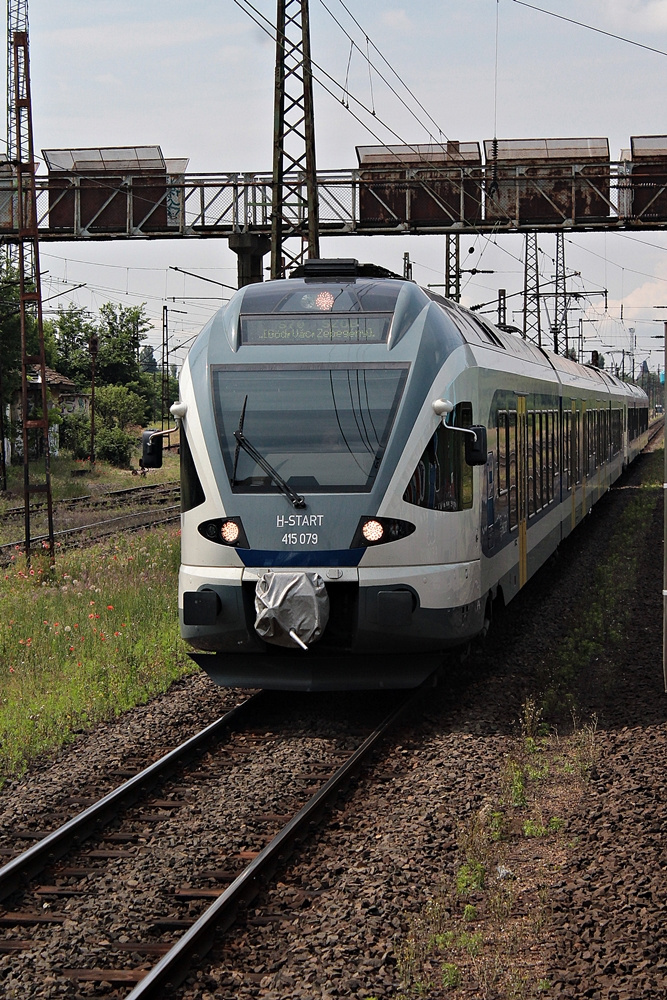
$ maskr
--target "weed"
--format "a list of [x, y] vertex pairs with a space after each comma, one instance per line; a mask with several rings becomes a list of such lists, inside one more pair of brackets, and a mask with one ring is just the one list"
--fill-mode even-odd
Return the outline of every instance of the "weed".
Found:
[[509, 979], [507, 993], [508, 1000], [522, 1000], [526, 997], [529, 981], [527, 976], [515, 970], [511, 970], [509, 974]]
[[492, 840], [496, 842], [502, 840], [506, 832], [507, 825], [506, 818], [503, 812], [499, 810], [491, 812], [489, 816], [489, 831]]
[[458, 895], [463, 896], [468, 895], [483, 888], [486, 874], [484, 866], [478, 862], [466, 862], [459, 868], [456, 878], [456, 890]]
[[536, 746], [538, 737], [544, 737], [548, 729], [542, 719], [543, 711], [533, 696], [528, 696], [523, 705], [520, 720], [521, 731], [525, 742], [528, 744], [527, 749], [531, 746]]
[[548, 763], [544, 762], [540, 765], [526, 765], [525, 772], [527, 778], [532, 781], [541, 781], [546, 779], [549, 774], [549, 767]]
[[506, 787], [508, 796], [511, 804], [516, 808], [520, 808], [526, 805], [526, 798], [525, 777], [523, 769], [515, 759], [511, 758], [507, 760], [503, 782]]
[[587, 776], [599, 757], [596, 734], [597, 730], [597, 716], [593, 715], [589, 723], [579, 727], [577, 718], [573, 718], [575, 729], [572, 739], [574, 747], [574, 759], [576, 768], [583, 777]]
[[468, 862], [487, 866], [490, 851], [489, 836], [489, 813], [487, 809], [481, 809], [472, 818], [459, 832], [458, 843], [463, 854]]
[[552, 988], [553, 984], [549, 979], [544, 978], [539, 980], [536, 987], [538, 992], [542, 993], [546, 992]]
[[444, 963], [442, 969], [441, 977], [443, 986], [447, 988], [455, 988], [459, 986], [461, 982], [461, 975], [460, 971], [456, 965], [452, 963]]
[[467, 922], [474, 922], [477, 918], [477, 907], [472, 904], [465, 904], [463, 912], [463, 920]]

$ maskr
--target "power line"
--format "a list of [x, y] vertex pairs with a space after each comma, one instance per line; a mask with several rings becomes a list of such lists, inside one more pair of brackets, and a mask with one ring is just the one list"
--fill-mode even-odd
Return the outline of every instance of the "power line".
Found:
[[513, 0], [515, 3], [546, 14], [553, 17], [567, 22], [607, 36], [667, 57], [667, 52], [614, 33], [605, 30], [545, 9], [526, 2], [523, 0]]

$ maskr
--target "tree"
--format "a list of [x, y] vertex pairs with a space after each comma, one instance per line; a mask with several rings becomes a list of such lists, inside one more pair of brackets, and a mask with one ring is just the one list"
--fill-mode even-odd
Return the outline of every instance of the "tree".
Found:
[[[21, 341], [19, 274], [12, 267], [0, 274], [0, 364], [2, 371], [2, 403], [7, 404], [21, 385]], [[26, 346], [29, 354], [35, 355], [39, 354], [39, 339], [36, 319], [29, 313], [26, 317]], [[43, 332], [46, 364], [53, 367], [55, 361], [55, 344], [52, 324], [45, 323]]]
[[97, 325], [89, 319], [89, 313], [84, 309], [71, 304], [66, 310], [59, 308], [57, 318], [53, 324], [56, 348], [56, 357], [54, 366], [59, 373], [72, 379], [79, 390], [90, 387], [92, 362], [90, 352], [90, 338], [97, 333]]
[[96, 369], [99, 385], [127, 385], [131, 383], [142, 384], [142, 370], [139, 358], [141, 345], [151, 324], [145, 314], [145, 303], [138, 307], [128, 307], [107, 303], [100, 308], [99, 349]]
[[152, 374], [157, 372], [158, 368], [158, 364], [155, 358], [153, 348], [147, 345], [141, 348], [139, 356], [139, 363], [142, 370], [147, 373]]
[[145, 423], [145, 403], [142, 397], [124, 386], [118, 385], [113, 386], [107, 385], [96, 388], [95, 401], [95, 411], [103, 426], [110, 428], [118, 427], [123, 430], [132, 425]]

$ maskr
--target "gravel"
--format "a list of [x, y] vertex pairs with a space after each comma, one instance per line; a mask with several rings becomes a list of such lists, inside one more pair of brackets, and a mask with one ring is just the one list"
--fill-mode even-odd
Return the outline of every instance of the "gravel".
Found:
[[[545, 665], [586, 599], [592, 575], [616, 521], [634, 495], [645, 460], [639, 460], [621, 489], [612, 490], [553, 560], [508, 609], [484, 649], [453, 668], [439, 688], [429, 694], [423, 714], [401, 730], [356, 787], [341, 800], [328, 825], [312, 838], [182, 987], [183, 1000], [398, 997], [404, 989], [397, 960], [411, 932], [423, 925], [429, 898], [445, 900], [446, 927], [456, 926], [452, 889], [480, 814], [488, 818], [506, 792], [507, 763], [521, 747], [519, 719], [525, 698], [539, 686]], [[492, 919], [488, 894], [470, 897], [478, 908], [485, 953], [503, 957], [504, 973], [459, 955], [462, 977], [457, 987], [432, 986], [430, 997], [589, 997], [604, 1000], [657, 1000], [667, 995], [667, 963], [661, 938], [666, 912], [664, 839], [667, 813], [663, 792], [667, 721], [661, 662], [662, 491], [656, 491], [655, 508], [645, 528], [641, 575], [631, 593], [622, 643], [604, 646], [577, 689], [579, 719], [598, 718], [586, 777], [545, 784], [544, 814], [563, 818], [564, 830], [551, 837], [508, 837], [494, 848], [495, 881], [513, 889], [512, 911], [504, 922]], [[1, 830], [47, 824], [50, 817], [78, 811], [65, 801], [92, 782], [111, 788], [109, 772], [138, 757], [148, 762], [225, 711], [240, 695], [214, 688], [205, 677], [195, 676], [177, 684], [167, 695], [77, 739], [51, 761], [43, 761], [22, 780], [7, 785], [0, 795]], [[191, 837], [174, 863], [151, 849], [153, 828], [149, 822], [137, 829], [149, 891], [167, 913], [166, 892], [189, 866], [193, 883], [198, 878], [194, 858], [218, 839], [226, 853], [259, 847], [242, 824], [253, 808], [231, 786], [221, 794], [190, 798]], [[298, 785], [297, 776], [334, 752], [334, 732], [314, 733], [294, 719], [291, 746], [281, 743], [263, 780], [273, 786], [272, 808], [280, 813]], [[70, 943], [88, 907], [91, 923], [116, 942], [140, 925], [120, 862], [104, 875], [118, 896], [113, 911], [98, 913], [95, 899], [69, 899], [61, 908], [69, 920], [60, 930], [65, 964], [74, 963]], [[57, 978], [29, 994], [36, 997], [125, 996], [128, 988], [73, 986]], [[7, 996], [28, 994], [11, 991], [13, 956], [0, 963]], [[556, 720], [561, 741], [572, 731], [569, 711]], [[97, 936], [84, 931], [101, 954], [86, 963], [106, 960]], [[263, 767], [260, 753], [248, 755], [248, 771]], [[27, 929], [8, 929], [8, 936], [25, 937]]]

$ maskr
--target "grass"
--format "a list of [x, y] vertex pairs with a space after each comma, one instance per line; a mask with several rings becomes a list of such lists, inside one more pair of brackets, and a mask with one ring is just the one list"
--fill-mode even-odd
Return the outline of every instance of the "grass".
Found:
[[54, 573], [36, 557], [29, 571], [20, 555], [0, 576], [0, 781], [20, 773], [39, 755], [65, 744], [75, 732], [118, 714], [166, 689], [175, 679], [193, 670], [178, 630], [177, 591], [180, 533], [176, 527], [140, 532], [82, 550], [58, 554]]
[[[52, 497], [53, 501], [136, 486], [142, 483], [178, 482], [179, 478], [179, 456], [165, 450], [163, 454], [164, 459], [162, 468], [147, 470], [145, 477], [137, 478], [138, 460], [134, 465], [134, 475], [131, 469], [120, 469], [98, 460], [92, 472], [88, 461], [78, 461], [66, 456], [52, 457], [50, 463]], [[7, 467], [7, 491], [0, 494], [0, 515], [12, 507], [20, 506], [23, 501], [23, 465], [12, 464]], [[31, 483], [44, 482], [44, 459], [30, 462]]]
[[[641, 559], [647, 546], [653, 544], [650, 534], [652, 514], [662, 492], [664, 452], [657, 451], [646, 456], [642, 484], [616, 521], [596, 569], [585, 604], [580, 610], [579, 620], [573, 623], [563, 641], [545, 663], [540, 680], [542, 691], [541, 707], [548, 716], [562, 715], [563, 711], [576, 712], [578, 703], [578, 688], [581, 680], [594, 662], [598, 661], [604, 651], [608, 653], [622, 641], [625, 624], [630, 613], [628, 597], [634, 592], [641, 571]], [[599, 681], [610, 689], [616, 682], [610, 668]]]

